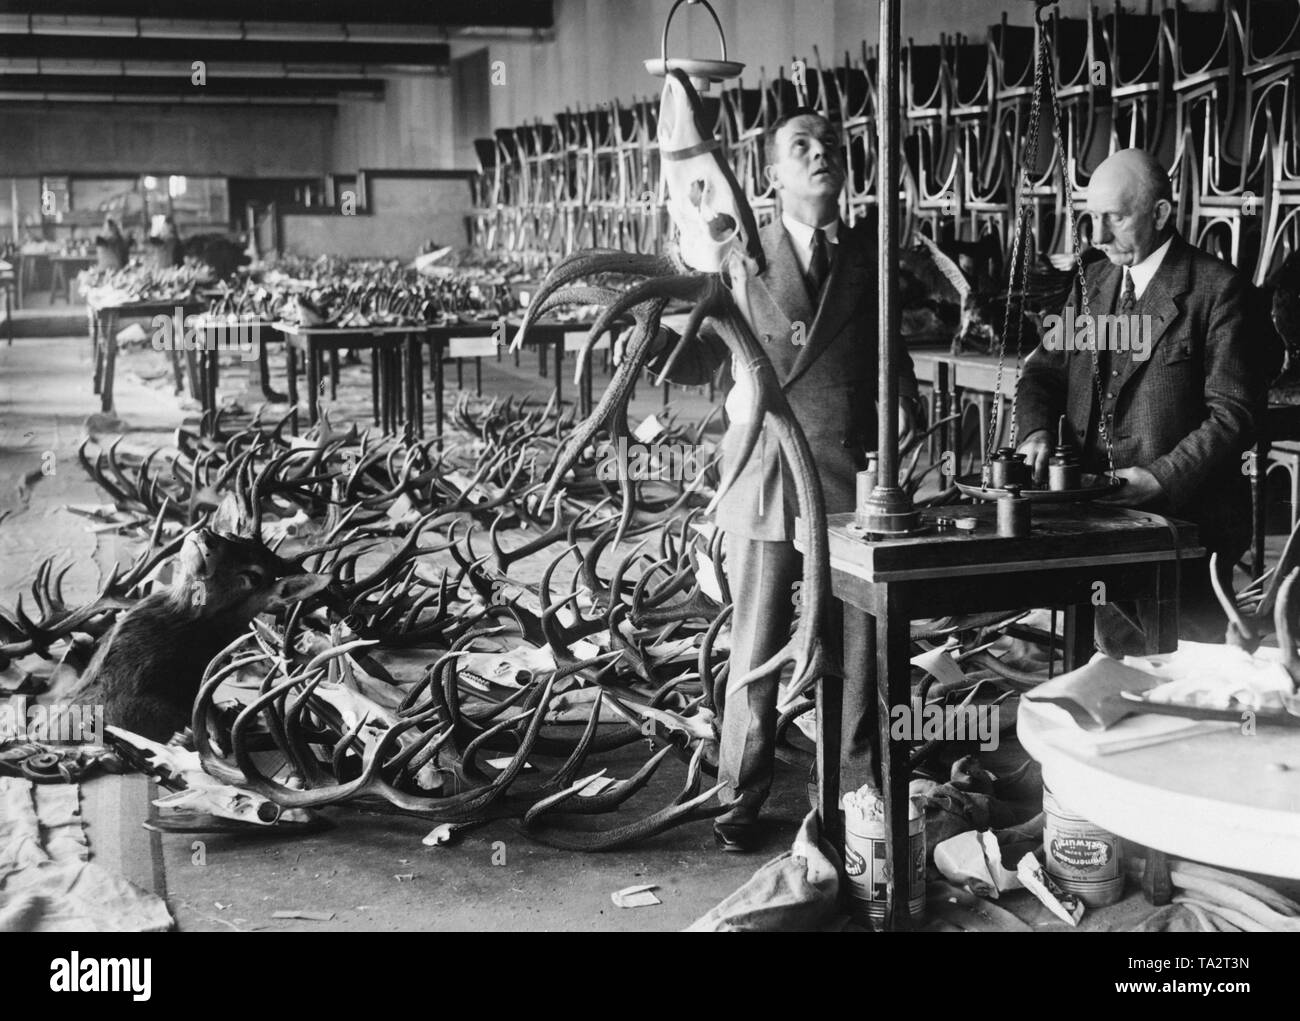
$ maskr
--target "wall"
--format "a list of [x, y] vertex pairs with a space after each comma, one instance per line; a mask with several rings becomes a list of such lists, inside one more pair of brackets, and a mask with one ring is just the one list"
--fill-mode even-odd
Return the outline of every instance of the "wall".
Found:
[[[674, 0], [555, 0], [555, 41], [543, 44], [491, 43], [491, 60], [501, 61], [506, 81], [490, 90], [492, 122], [495, 127], [514, 125], [538, 117], [546, 119], [566, 107], [659, 94], [660, 82], [645, 71], [643, 60], [659, 54], [663, 24]], [[859, 55], [862, 39], [874, 46], [878, 36], [879, 5], [863, 0], [711, 0], [725, 31], [729, 57], [747, 64], [741, 81], [748, 87], [757, 87], [759, 69], [765, 69], [769, 79], [795, 56], [810, 58], [816, 45], [825, 67], [842, 60], [846, 48]], [[960, 32], [981, 43], [1004, 9], [1011, 24], [1032, 25], [1032, 5], [1024, 0], [902, 0], [902, 42], [936, 43], [940, 33]], [[668, 54], [717, 56], [716, 33], [707, 12], [683, 5], [674, 16]], [[1081, 17], [1086, 10], [1086, 0], [1062, 0], [1060, 8], [1064, 16]], [[1124, 9], [1146, 12], [1147, 0], [1124, 0]], [[1213, 9], [1217, 0], [1189, 0], [1191, 9]], [[1097, 7], [1109, 10], [1109, 0], [1102, 0]]]
[[470, 185], [465, 179], [413, 179], [373, 177], [369, 186], [370, 208], [369, 213], [352, 216], [290, 213], [283, 216], [281, 242], [284, 251], [313, 257], [323, 254], [369, 257], [412, 259], [429, 240], [462, 247], [468, 243], [465, 216], [470, 207]]
[[281, 108], [91, 104], [0, 104], [0, 176], [108, 172], [181, 172], [194, 175], [261, 176], [320, 175], [328, 164], [335, 112], [327, 107]]
[[383, 103], [350, 103], [341, 105], [329, 152], [328, 169], [336, 173], [351, 174], [360, 169], [467, 169], [474, 166], [471, 138], [458, 152], [453, 113], [453, 84], [451, 78], [428, 75], [386, 78], [386, 97]]

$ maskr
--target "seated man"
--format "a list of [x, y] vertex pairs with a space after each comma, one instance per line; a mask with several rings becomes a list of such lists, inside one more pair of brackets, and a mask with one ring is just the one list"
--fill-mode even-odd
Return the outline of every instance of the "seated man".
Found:
[[[1082, 449], [1085, 472], [1106, 471], [1108, 437], [1117, 473], [1127, 484], [1106, 501], [1124, 506], [1144, 508], [1198, 524], [1201, 544], [1231, 567], [1251, 540], [1250, 492], [1242, 455], [1251, 445], [1264, 382], [1245, 329], [1246, 282], [1230, 266], [1188, 244], [1173, 228], [1170, 178], [1155, 158], [1135, 148], [1111, 154], [1095, 171], [1088, 187], [1087, 208], [1093, 223], [1093, 244], [1108, 256], [1087, 269], [1090, 316], [1128, 317], [1128, 334], [1096, 327], [1098, 386], [1093, 377], [1093, 352], [1049, 331], [1027, 360], [1016, 398], [1025, 436], [1020, 448], [1039, 479], [1044, 476], [1060, 415], [1067, 416], [1070, 439]], [[1222, 638], [1223, 619], [1215, 605], [1204, 561], [1182, 566], [1184, 617], [1200, 618], [1201, 631], [1189, 636]], [[1083, 310], [1077, 283], [1067, 303], [1078, 328]]]
[[[801, 109], [782, 118], [769, 136], [767, 174], [781, 200], [782, 216], [760, 232], [768, 267], [751, 283], [752, 324], [781, 381], [792, 410], [807, 437], [830, 514], [855, 508], [857, 471], [865, 467], [865, 451], [874, 449], [877, 366], [877, 281], [873, 254], [875, 242], [860, 225], [852, 230], [839, 219], [838, 198], [846, 177], [838, 135], [824, 117]], [[794, 545], [795, 485], [774, 438], [764, 434], [742, 474], [719, 506], [716, 522], [725, 533], [726, 570], [734, 602], [730, 677], [733, 681], [775, 654], [786, 641], [793, 621], [802, 560]], [[770, 676], [743, 689], [728, 688], [723, 712], [720, 772], [729, 809], [714, 826], [718, 842], [725, 850], [747, 850], [755, 844], [758, 812], [768, 795], [773, 774], [778, 676]], [[843, 631], [844, 707], [842, 786], [845, 790], [875, 782], [872, 751], [878, 727], [866, 636], [856, 613], [843, 625], [838, 602], [829, 621], [833, 649]], [[729, 355], [720, 338], [703, 332], [669, 373], [673, 383], [704, 384]], [[733, 390], [726, 404], [731, 426], [722, 443], [724, 472], [750, 412], [748, 397]], [[917, 386], [906, 351], [900, 353], [900, 435], [910, 430]], [[677, 339], [664, 335], [650, 367], [656, 371]]]

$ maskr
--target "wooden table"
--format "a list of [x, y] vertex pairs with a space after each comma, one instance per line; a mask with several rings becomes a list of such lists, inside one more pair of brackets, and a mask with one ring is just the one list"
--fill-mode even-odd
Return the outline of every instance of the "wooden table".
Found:
[[[1300, 879], [1300, 745], [1292, 729], [1259, 726], [1249, 737], [1235, 727], [1116, 753], [1089, 755], [1054, 742], [1054, 733], [1068, 726], [1023, 699], [1018, 712], [1017, 734], [1026, 751], [1042, 764], [1045, 782], [1069, 809], [1117, 835], [1163, 852], [1201, 862], [1273, 876]], [[1288, 771], [1277, 770], [1278, 763], [1290, 766]]]
[[75, 273], [93, 266], [97, 263], [97, 256], [88, 256], [60, 254], [49, 256], [52, 267], [50, 294], [50, 305], [54, 305], [54, 298], [62, 287], [66, 304], [71, 304], [71, 287], [75, 279]]
[[287, 396], [271, 389], [268, 350], [269, 341], [282, 339], [282, 335], [271, 327], [271, 322], [254, 316], [242, 317], [232, 323], [228, 317], [204, 314], [197, 322], [198, 351], [186, 351], [196, 389], [194, 396], [200, 401], [204, 415], [201, 432], [210, 435], [215, 425], [220, 356], [222, 352], [239, 351], [244, 342], [250, 341], [257, 357], [251, 360], [246, 392], [256, 394], [272, 403], [287, 401]]
[[[941, 428], [936, 439], [942, 450], [953, 451], [960, 456], [966, 408], [973, 405], [978, 409], [979, 455], [982, 464], [988, 429], [988, 418], [992, 411], [991, 400], [997, 392], [997, 357], [993, 355], [967, 354], [953, 355], [948, 348], [909, 348], [908, 352], [912, 359], [918, 384], [930, 384], [932, 394], [931, 421], [938, 421], [962, 411], [962, 418]], [[995, 440], [995, 446], [1008, 434], [1010, 418], [1008, 413], [1015, 384], [1014, 373], [1014, 356], [1004, 361], [1002, 384], [1004, 408], [999, 424], [999, 435]]]
[[[99, 298], [88, 294], [87, 302], [93, 363], [93, 392], [101, 395], [101, 410], [106, 413], [113, 411], [113, 394], [117, 349], [116, 336], [121, 319], [143, 318], [152, 320], [159, 315], [180, 316], [183, 325], [185, 318], [203, 311], [205, 303], [191, 299], [179, 299], [139, 302], [126, 302]], [[173, 338], [174, 342], [169, 351], [177, 393], [181, 391], [180, 338]]]
[[[845, 603], [845, 614], [857, 611], [872, 619], [867, 628], [876, 664], [881, 782], [885, 794], [888, 871], [886, 928], [908, 929], [909, 869], [895, 864], [908, 862], [908, 795], [910, 743], [890, 740], [890, 707], [911, 705], [910, 622], [915, 619], [1023, 607], [1058, 607], [1064, 609], [1066, 669], [1081, 665], [1092, 655], [1095, 585], [1102, 582], [1106, 601], [1134, 600], [1151, 606], [1156, 624], [1149, 652], [1169, 651], [1177, 645], [1178, 559], [1203, 556], [1194, 526], [1137, 511], [1093, 505], [1035, 505], [1030, 537], [1000, 539], [996, 534], [996, 510], [992, 502], [969, 506], [922, 510], [925, 523], [956, 514], [975, 516], [979, 525], [974, 532], [943, 531], [911, 538], [867, 542], [848, 530], [853, 514], [834, 514], [828, 518], [833, 594]], [[842, 687], [825, 679], [818, 684], [818, 745], [819, 811], [824, 831], [837, 847], [843, 847], [839, 803], [839, 772]], [[844, 683], [869, 683], [867, 678], [847, 678]]]
[[14, 273], [10, 271], [0, 275], [0, 286], [4, 291], [4, 305], [7, 340], [8, 344], [12, 346], [14, 335], [13, 319], [17, 303], [16, 298], [16, 278]]
[[[425, 336], [430, 348], [430, 370], [436, 393], [436, 415], [440, 434], [443, 426], [442, 377], [442, 362], [453, 340], [460, 338], [484, 338], [497, 334], [499, 347], [503, 347], [511, 341], [521, 324], [518, 320], [505, 319], [457, 324], [440, 324], [427, 326]], [[563, 402], [563, 361], [566, 351], [574, 348], [580, 334], [584, 339], [593, 322], [559, 322], [543, 320], [531, 325], [524, 344], [538, 349], [539, 376], [547, 378], [547, 346], [551, 349], [555, 382], [554, 390], [557, 407]], [[581, 416], [589, 414], [593, 406], [592, 367], [590, 359], [585, 366], [578, 382], [578, 409]], [[476, 389], [481, 395], [481, 362], [476, 355]], [[458, 378], [458, 385], [463, 385], [463, 379]], [[608, 347], [607, 338], [603, 346]]]
[[[373, 421], [388, 433], [398, 432], [401, 418], [413, 436], [423, 436], [423, 407], [421, 345], [427, 327], [410, 325], [379, 327], [308, 327], [278, 322], [272, 325], [285, 337], [289, 403], [295, 410], [293, 425], [297, 431], [298, 377], [297, 359], [300, 351], [304, 356], [309, 394], [308, 407], [309, 424], [318, 422], [322, 387], [322, 358], [328, 352], [335, 361], [339, 350], [346, 348], [368, 347], [372, 353], [371, 376]], [[337, 396], [337, 376], [335, 372], [333, 395]]]

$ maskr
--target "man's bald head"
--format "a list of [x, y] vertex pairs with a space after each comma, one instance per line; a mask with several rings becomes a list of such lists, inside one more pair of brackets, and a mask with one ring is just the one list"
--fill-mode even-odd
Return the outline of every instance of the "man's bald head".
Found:
[[1093, 242], [1115, 265], [1130, 266], [1138, 264], [1166, 241], [1172, 232], [1172, 190], [1167, 172], [1156, 158], [1139, 149], [1126, 149], [1114, 153], [1101, 163], [1093, 173], [1088, 186], [1087, 209], [1093, 224]]

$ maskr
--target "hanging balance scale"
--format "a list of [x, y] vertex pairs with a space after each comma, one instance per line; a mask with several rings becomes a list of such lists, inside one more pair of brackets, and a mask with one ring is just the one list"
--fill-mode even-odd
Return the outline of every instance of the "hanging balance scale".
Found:
[[[998, 340], [998, 362], [982, 472], [957, 478], [954, 482], [963, 495], [987, 501], [1010, 497], [1036, 502], [1082, 502], [1117, 491], [1126, 481], [1116, 477], [1110, 431], [1104, 413], [1097, 343], [1090, 344], [1091, 373], [1098, 411], [1098, 434], [1106, 448], [1107, 472], [1099, 474], [1082, 472], [1079, 450], [1069, 441], [1069, 425], [1064, 415], [1059, 419], [1056, 445], [1050, 458], [1047, 484], [1035, 482], [1023, 454], [1016, 453], [1018, 387], [1022, 349], [1023, 317], [1027, 271], [1032, 259], [1033, 232], [1025, 228], [1032, 213], [1030, 170], [1037, 162], [1042, 93], [1046, 89], [1051, 98], [1053, 134], [1064, 192], [1064, 208], [1074, 255], [1083, 320], [1089, 319], [1088, 294], [1073, 203], [1073, 192], [1061, 131], [1062, 116], [1056, 91], [1048, 83], [1055, 56], [1045, 23], [1047, 8], [1057, 0], [1036, 0], [1035, 16], [1039, 27], [1033, 91], [1025, 154], [1017, 180], [1016, 215], [1004, 321]], [[1008, 445], [995, 449], [1003, 407], [1003, 381], [1004, 359], [1014, 311], [1015, 359]]]
[[[648, 72], [657, 77], [665, 77], [670, 70], [679, 70], [688, 76], [698, 93], [708, 93], [711, 84], [737, 77], [743, 72], [745, 64], [727, 59], [726, 41], [722, 26], [714, 9], [706, 0], [676, 0], [665, 21], [661, 44], [661, 57], [644, 60], [644, 66]], [[684, 3], [701, 6], [707, 10], [717, 30], [721, 55], [719, 59], [692, 57], [668, 57], [668, 40], [671, 23], [676, 12]]]

